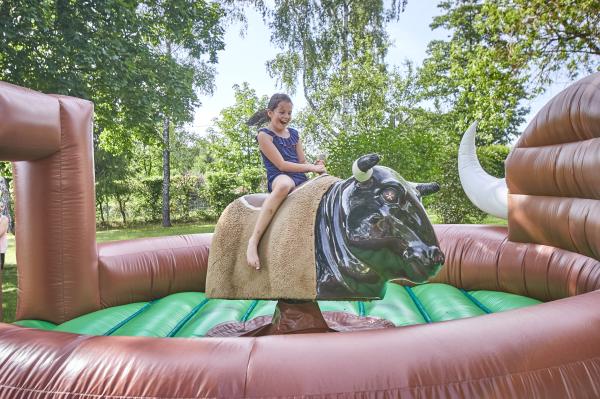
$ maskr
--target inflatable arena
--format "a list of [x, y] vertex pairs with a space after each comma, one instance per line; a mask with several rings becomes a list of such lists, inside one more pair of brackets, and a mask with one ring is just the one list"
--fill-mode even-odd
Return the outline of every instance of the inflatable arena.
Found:
[[[508, 227], [477, 225], [430, 225], [421, 216], [417, 199], [429, 189], [409, 184], [390, 171], [371, 162], [365, 170], [344, 181], [326, 176], [317, 181], [319, 195], [360, 187], [362, 202], [374, 184], [397, 188], [382, 193], [416, 221], [406, 222], [393, 215], [395, 225], [376, 222], [377, 247], [360, 244], [363, 222], [336, 243], [325, 242], [343, 221], [321, 222], [329, 209], [337, 209], [334, 195], [316, 202], [301, 188], [290, 195], [317, 217], [308, 227], [320, 238], [308, 243], [298, 260], [272, 249], [273, 266], [266, 265], [259, 283], [245, 273], [230, 275], [222, 260], [236, 257], [228, 243], [241, 240], [217, 227], [216, 233], [96, 243], [94, 168], [92, 134], [93, 104], [77, 98], [49, 95], [0, 82], [0, 159], [13, 161], [19, 298], [15, 324], [0, 324], [0, 398], [336, 398], [421, 398], [444, 397], [500, 398], [600, 398], [600, 133], [600, 73], [576, 82], [552, 99], [531, 122], [506, 159], [506, 181], [487, 177], [474, 157], [474, 127], [466, 134], [461, 151], [461, 176], [468, 194], [482, 209], [508, 218]], [[337, 324], [337, 331], [255, 336], [215, 336], [212, 332], [230, 322], [255, 327], [268, 322], [278, 306], [275, 299], [285, 297], [316, 301], [328, 325]], [[409, 236], [410, 247], [396, 252], [388, 241], [380, 237], [386, 228]], [[307, 277], [287, 278], [286, 262], [308, 262], [317, 266]], [[251, 214], [261, 203], [260, 196], [250, 196], [227, 211]], [[382, 269], [364, 268], [357, 260], [378, 255]], [[414, 268], [397, 271], [393, 260], [427, 268], [427, 275]], [[354, 249], [347, 253], [340, 242], [351, 243]], [[383, 215], [382, 206], [368, 210]], [[286, 237], [273, 229], [273, 236]], [[362, 215], [347, 217], [351, 222]]]

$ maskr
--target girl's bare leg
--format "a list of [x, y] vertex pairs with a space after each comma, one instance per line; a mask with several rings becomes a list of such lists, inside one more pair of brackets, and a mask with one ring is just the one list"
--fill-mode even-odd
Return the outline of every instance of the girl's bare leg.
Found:
[[258, 245], [263, 235], [280, 205], [287, 196], [295, 187], [294, 181], [288, 175], [279, 175], [274, 180], [272, 184], [272, 191], [265, 200], [262, 206], [252, 234], [249, 240], [247, 250], [247, 260], [248, 266], [252, 267], [259, 271], [260, 263], [258, 252]]

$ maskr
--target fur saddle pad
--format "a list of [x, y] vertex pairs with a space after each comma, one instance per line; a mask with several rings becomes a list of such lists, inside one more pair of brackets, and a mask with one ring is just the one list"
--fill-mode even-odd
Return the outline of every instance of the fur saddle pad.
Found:
[[314, 240], [316, 217], [317, 210], [321, 199], [330, 186], [340, 179], [327, 175], [322, 175], [300, 186], [287, 196], [279, 208], [262, 238], [258, 248], [261, 266], [260, 270], [249, 267], [246, 260], [247, 243], [251, 235], [260, 210], [260, 206], [266, 195], [252, 195], [241, 197], [229, 204], [220, 217], [215, 229], [209, 254], [206, 287], [206, 298], [247, 299], [291, 299], [314, 300], [316, 296], [316, 268]]

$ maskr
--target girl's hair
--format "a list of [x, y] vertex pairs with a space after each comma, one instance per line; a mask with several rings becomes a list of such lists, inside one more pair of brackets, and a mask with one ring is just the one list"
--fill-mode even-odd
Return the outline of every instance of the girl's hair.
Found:
[[278, 106], [282, 102], [288, 102], [292, 104], [290, 97], [286, 94], [281, 93], [277, 93], [272, 95], [269, 101], [267, 108], [263, 110], [258, 111], [251, 116], [246, 123], [247, 125], [252, 126], [258, 126], [262, 125], [270, 120], [268, 116], [268, 110], [274, 111]]

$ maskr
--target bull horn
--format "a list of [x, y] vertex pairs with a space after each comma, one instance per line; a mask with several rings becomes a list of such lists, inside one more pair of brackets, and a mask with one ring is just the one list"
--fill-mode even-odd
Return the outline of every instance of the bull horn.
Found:
[[429, 183], [412, 183], [415, 189], [419, 192], [421, 197], [435, 193], [439, 191], [440, 189], [440, 185], [436, 182], [433, 182]]
[[364, 182], [371, 178], [373, 172], [372, 168], [381, 160], [378, 154], [369, 154], [362, 156], [353, 163], [352, 168], [353, 175], [356, 180], [360, 182]]
[[464, 134], [460, 144], [458, 156], [458, 165], [460, 181], [464, 191], [472, 203], [481, 210], [489, 214], [506, 220], [508, 216], [508, 191], [505, 179], [500, 179], [490, 175], [482, 168], [476, 154], [475, 138], [476, 132], [477, 122], [474, 122]]

